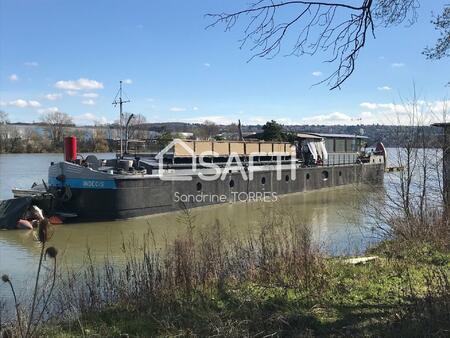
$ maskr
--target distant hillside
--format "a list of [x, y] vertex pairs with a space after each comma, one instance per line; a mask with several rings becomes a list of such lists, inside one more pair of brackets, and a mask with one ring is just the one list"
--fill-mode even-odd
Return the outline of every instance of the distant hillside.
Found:
[[[284, 130], [290, 132], [304, 132], [325, 133], [352, 134], [363, 135], [369, 137], [369, 144], [381, 141], [388, 147], [393, 147], [401, 145], [401, 141], [408, 135], [410, 135], [414, 127], [408, 126], [404, 126], [382, 125], [378, 124], [372, 125], [285, 125]], [[140, 125], [140, 129], [154, 131], [160, 133], [164, 131], [176, 133], [183, 132], [195, 133], [202, 124], [198, 123], [172, 122], [162, 122], [160, 123], [147, 123]], [[439, 137], [442, 133], [440, 128], [428, 126], [421, 127], [427, 141], [427, 146], [435, 146]], [[245, 134], [262, 132], [262, 125], [243, 125], [242, 129]], [[218, 125], [219, 132], [235, 132], [235, 130], [229, 125]], [[41, 123], [13, 123], [16, 125], [44, 125]], [[84, 126], [84, 128], [95, 128], [92, 126]], [[115, 127], [113, 124], [108, 127]]]
[[[286, 130], [297, 132], [307, 132], [305, 131], [319, 133], [355, 134], [367, 136], [369, 139], [369, 144], [382, 141], [386, 147], [395, 147], [401, 145], [403, 140], [417, 127], [405, 126], [381, 125], [377, 124], [375, 125], [352, 125], [354, 126], [336, 125], [327, 126], [321, 125], [305, 125], [285, 126]], [[432, 147], [436, 146], [440, 135], [442, 135], [442, 131], [440, 128], [428, 126], [420, 127], [424, 135], [427, 142], [427, 146]]]
[[[379, 124], [374, 125], [288, 125], [284, 126], [285, 131], [296, 132], [331, 133], [344, 134], [354, 134], [367, 136], [369, 139], [369, 143], [382, 142], [388, 147], [394, 147], [400, 145], [405, 136], [409, 135], [415, 127], [407, 126], [379, 125]], [[172, 132], [193, 132], [202, 124], [197, 124], [178, 122], [169, 122], [165, 123], [149, 123], [145, 126], [150, 130], [154, 130], [159, 132], [164, 130]], [[423, 126], [422, 131], [426, 137], [428, 146], [435, 146], [439, 137], [442, 133], [440, 128], [428, 126]], [[244, 133], [262, 132], [262, 125], [243, 125], [242, 129]], [[219, 125], [220, 130], [225, 131], [228, 129], [229, 125]]]

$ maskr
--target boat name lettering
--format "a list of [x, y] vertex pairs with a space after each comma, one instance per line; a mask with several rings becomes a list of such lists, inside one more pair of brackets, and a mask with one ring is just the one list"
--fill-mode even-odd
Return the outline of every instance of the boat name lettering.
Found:
[[98, 188], [100, 188], [104, 187], [104, 182], [102, 181], [83, 181], [83, 187]]

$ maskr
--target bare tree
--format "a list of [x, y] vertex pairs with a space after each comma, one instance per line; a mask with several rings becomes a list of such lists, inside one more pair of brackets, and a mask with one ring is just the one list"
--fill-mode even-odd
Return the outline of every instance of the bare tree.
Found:
[[430, 59], [439, 59], [450, 56], [450, 4], [444, 8], [442, 15], [435, 16], [431, 22], [440, 33], [440, 36], [437, 41], [434, 47], [427, 47], [423, 53]]
[[231, 135], [228, 138], [228, 139], [233, 140], [240, 140], [239, 128], [238, 124], [234, 123], [229, 124], [231, 125], [225, 126], [225, 131]]
[[203, 124], [199, 125], [199, 126], [196, 131], [196, 135], [200, 138], [206, 140], [208, 140], [212, 138], [219, 133], [219, 128], [214, 122], [206, 120]]
[[27, 153], [45, 152], [52, 148], [49, 139], [41, 135], [33, 128], [26, 128], [22, 136], [22, 141]]
[[4, 152], [6, 151], [8, 136], [9, 138], [9, 128], [8, 124], [9, 122], [8, 115], [5, 111], [0, 111], [0, 153]]
[[23, 147], [22, 136], [17, 127], [10, 124], [9, 121], [8, 115], [5, 111], [0, 111], [0, 152], [11, 153], [19, 153], [23, 151]]
[[339, 88], [345, 80], [349, 78], [355, 69], [356, 60], [361, 50], [365, 45], [369, 35], [375, 36], [375, 29], [379, 26], [387, 27], [399, 24], [407, 20], [413, 24], [416, 19], [416, 9], [419, 5], [418, 0], [359, 0], [361, 5], [354, 5], [355, 1], [343, 0], [341, 2], [261, 0], [251, 4], [248, 8], [230, 13], [208, 14], [214, 20], [208, 27], [224, 24], [226, 32], [231, 30], [243, 15], [249, 19], [244, 27], [241, 48], [248, 44], [253, 54], [250, 60], [255, 57], [272, 58], [281, 52], [283, 41], [289, 41], [288, 35], [294, 33], [294, 43], [287, 55], [314, 55], [319, 52], [326, 54], [325, 61], [336, 64], [336, 70], [320, 83], [326, 82], [331, 89]]
[[[403, 102], [401, 115], [398, 119], [397, 134], [397, 148], [388, 148], [389, 160], [391, 165], [402, 167], [403, 171], [386, 175], [385, 179], [387, 181], [382, 190], [375, 190], [376, 196], [365, 195], [367, 207], [364, 211], [370, 219], [370, 226], [379, 234], [402, 239], [420, 239], [446, 242], [450, 237], [450, 230], [447, 219], [443, 213], [445, 201], [443, 197], [442, 184], [442, 149], [429, 147], [428, 136], [425, 131], [430, 120], [439, 120], [437, 114], [427, 105], [418, 100], [414, 89], [413, 97], [409, 100]], [[407, 123], [407, 127], [399, 125]]]
[[16, 126], [7, 125], [7, 130], [8, 136], [7, 134], [6, 152], [13, 153], [19, 153], [23, 152], [23, 143], [22, 139], [21, 134]]
[[106, 130], [104, 126], [96, 124], [94, 128], [93, 135], [92, 134], [93, 150], [95, 152], [107, 152], [109, 149], [109, 145], [108, 143]]
[[4, 124], [9, 122], [8, 113], [7, 113], [4, 111], [0, 111], [0, 124]]
[[53, 146], [57, 146], [61, 144], [63, 140], [64, 133], [64, 129], [67, 127], [73, 126], [73, 120], [71, 116], [66, 113], [61, 112], [57, 111], [58, 112], [50, 112], [41, 117], [41, 121], [45, 124], [45, 128], [52, 142]]
[[[133, 114], [133, 118], [130, 121], [128, 129], [128, 135], [129, 139], [146, 139], [148, 134], [146, 125], [145, 125], [147, 121], [145, 116], [141, 114]], [[126, 113], [125, 113], [123, 118], [124, 122], [125, 123], [126, 123], [131, 115], [132, 114]]]

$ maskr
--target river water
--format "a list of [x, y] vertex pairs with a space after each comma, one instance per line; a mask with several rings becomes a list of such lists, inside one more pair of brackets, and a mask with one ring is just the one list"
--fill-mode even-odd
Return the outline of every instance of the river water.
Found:
[[[280, 212], [293, 215], [304, 223], [311, 225], [315, 240], [325, 246], [327, 250], [333, 254], [347, 253], [349, 251], [362, 250], [374, 239], [369, 229], [362, 227], [367, 223], [362, 211], [367, 200], [368, 187], [356, 187], [349, 186], [336, 189], [295, 194], [281, 197], [277, 203], [245, 203], [229, 204], [193, 209], [192, 213], [197, 229], [209, 229], [218, 221], [229, 231], [244, 236], [264, 223], [267, 212]], [[133, 235], [138, 239], [150, 230], [161, 245], [185, 232], [186, 226], [180, 219], [180, 213], [168, 213], [170, 214], [154, 215], [128, 220], [109, 222], [62, 225], [56, 226], [51, 244], [57, 247], [65, 264], [70, 266], [82, 264], [88, 246], [94, 257], [101, 259], [107, 255], [120, 260], [122, 240]], [[19, 288], [26, 289], [35, 273], [39, 248], [31, 231], [0, 231], [0, 275], [6, 273], [13, 279]], [[11, 187], [29, 188], [33, 182], [40, 182], [47, 177], [49, 162], [62, 160], [62, 154], [9, 154], [0, 156], [0, 199], [12, 198]], [[7, 289], [0, 286], [0, 298]], [[97, 154], [98, 157], [109, 157], [113, 154]]]

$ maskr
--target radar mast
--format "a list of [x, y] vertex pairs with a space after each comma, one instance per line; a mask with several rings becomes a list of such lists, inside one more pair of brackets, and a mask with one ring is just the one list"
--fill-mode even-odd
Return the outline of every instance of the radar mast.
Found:
[[128, 102], [129, 104], [130, 100], [123, 100], [122, 95], [123, 97], [122, 82], [123, 81], [120, 81], [120, 85], [118, 93], [116, 95], [114, 100], [112, 104], [113, 104], [115, 108], [118, 104], [119, 106], [119, 110], [120, 114], [119, 123], [120, 143], [120, 158], [124, 157], [123, 156], [123, 127], [122, 129], [123, 121], [123, 104]]

